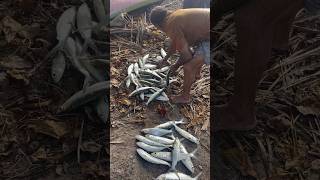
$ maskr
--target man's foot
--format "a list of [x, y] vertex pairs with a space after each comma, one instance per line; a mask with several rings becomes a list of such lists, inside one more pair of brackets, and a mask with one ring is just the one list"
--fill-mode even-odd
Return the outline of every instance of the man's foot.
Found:
[[180, 95], [176, 96], [172, 96], [171, 98], [171, 102], [177, 104], [186, 104], [190, 103], [190, 97], [182, 96], [183, 95]]
[[223, 130], [244, 131], [250, 130], [254, 128], [256, 126], [257, 122], [255, 118], [254, 114], [250, 115], [249, 114], [245, 114], [242, 112], [237, 113], [236, 110], [234, 110], [227, 106], [223, 107], [214, 107], [213, 132], [214, 131], [215, 132]]

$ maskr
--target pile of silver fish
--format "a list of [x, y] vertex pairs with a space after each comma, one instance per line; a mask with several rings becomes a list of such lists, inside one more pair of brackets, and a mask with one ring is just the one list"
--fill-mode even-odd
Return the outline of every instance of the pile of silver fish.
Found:
[[151, 128], [142, 129], [142, 133], [146, 136], [138, 135], [135, 138], [139, 141], [136, 143], [138, 147], [136, 151], [143, 159], [151, 163], [168, 166], [170, 168], [168, 173], [162, 174], [155, 179], [158, 180], [196, 180], [200, 177], [201, 173], [200, 173], [195, 177], [193, 178], [190, 176], [177, 171], [176, 166], [180, 161], [193, 175], [194, 171], [194, 166], [192, 162], [191, 158], [196, 158], [195, 154], [198, 148], [196, 148], [193, 152], [189, 153], [181, 141], [175, 134], [179, 134], [185, 139], [199, 145], [199, 139], [194, 136], [188, 132], [184, 130], [177, 125], [181, 124], [185, 124], [182, 118], [181, 120], [177, 121], [170, 121]]
[[[93, 31], [96, 31], [98, 27], [105, 26], [107, 21], [107, 7], [102, 0], [92, 0], [95, 17], [99, 22], [95, 22], [91, 13], [91, 10], [86, 2], [83, 2], [78, 8], [73, 6], [65, 10], [59, 18], [56, 27], [58, 44], [48, 53], [46, 59], [52, 59], [51, 74], [52, 78], [55, 83], [59, 83], [62, 78], [67, 66], [67, 60], [69, 60], [71, 65], [81, 73], [84, 77], [83, 88], [78, 92], [77, 92], [62, 105], [58, 111], [61, 112], [72, 110], [84, 105], [86, 112], [94, 110], [99, 117], [103, 122], [107, 121], [109, 105], [107, 95], [107, 91], [109, 88], [109, 77], [107, 73], [107, 69], [109, 65], [106, 54], [102, 55], [99, 51], [92, 38]], [[94, 55], [88, 51], [88, 48], [93, 49]]]
[[127, 88], [130, 88], [130, 84], [135, 86], [135, 90], [130, 93], [129, 97], [134, 96], [143, 101], [148, 99], [146, 105], [150, 104], [153, 100], [164, 101], [169, 101], [168, 97], [164, 91], [169, 84], [178, 80], [174, 79], [170, 79], [168, 75], [170, 69], [169, 65], [160, 69], [157, 68], [157, 63], [163, 59], [166, 55], [166, 52], [161, 47], [161, 56], [156, 56], [155, 58], [151, 58], [149, 53], [141, 58], [137, 59], [139, 61], [129, 65], [127, 72], [128, 74], [125, 80]]

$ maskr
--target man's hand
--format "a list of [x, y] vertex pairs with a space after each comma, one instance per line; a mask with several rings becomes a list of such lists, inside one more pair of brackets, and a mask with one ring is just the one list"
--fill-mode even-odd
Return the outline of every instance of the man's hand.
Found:
[[161, 60], [157, 66], [158, 70], [159, 69], [165, 66], [169, 66], [170, 65], [168, 61], [166, 59], [162, 59], [164, 60]]
[[180, 64], [179, 66], [176, 62], [175, 64], [171, 65], [169, 73], [172, 75], [177, 75], [177, 71], [180, 66]]

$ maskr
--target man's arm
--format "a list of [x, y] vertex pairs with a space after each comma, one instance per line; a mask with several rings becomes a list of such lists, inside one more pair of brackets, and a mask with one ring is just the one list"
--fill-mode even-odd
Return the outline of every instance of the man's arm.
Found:
[[175, 72], [179, 67], [187, 63], [191, 60], [192, 60], [193, 56], [189, 46], [187, 42], [183, 36], [179, 36], [181, 37], [174, 43], [176, 43], [176, 47], [180, 54], [180, 56], [178, 60], [171, 66], [171, 72]]

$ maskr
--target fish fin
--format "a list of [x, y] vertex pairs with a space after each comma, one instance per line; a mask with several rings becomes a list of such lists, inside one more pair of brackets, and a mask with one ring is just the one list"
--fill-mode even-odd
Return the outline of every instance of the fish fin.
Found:
[[197, 156], [196, 158], [195, 154], [198, 150], [199, 148], [198, 146], [195, 150], [190, 153], [190, 157], [197, 159]]
[[198, 180], [199, 176], [200, 177], [202, 173], [201, 171], [197, 176], [192, 179], [194, 180]]

